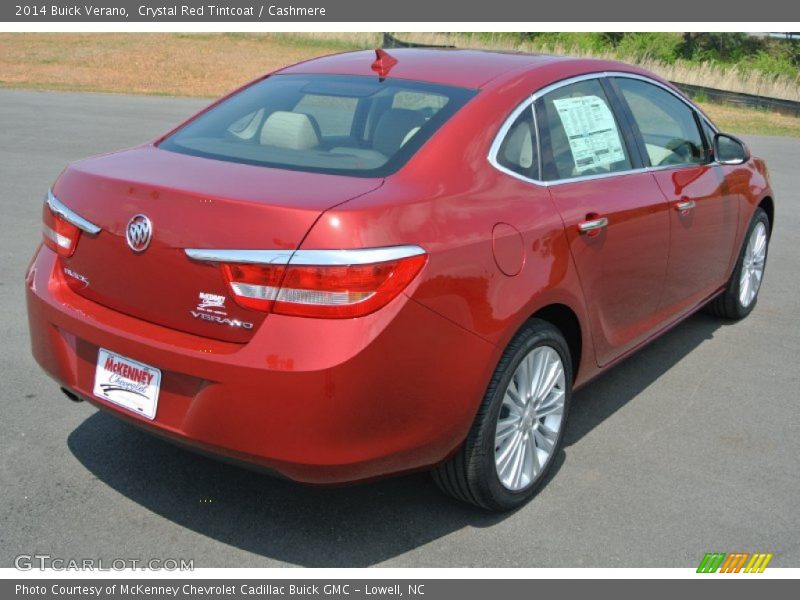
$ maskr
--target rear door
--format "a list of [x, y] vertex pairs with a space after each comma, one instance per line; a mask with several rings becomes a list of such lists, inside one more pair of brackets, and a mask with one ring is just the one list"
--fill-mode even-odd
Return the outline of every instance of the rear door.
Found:
[[647, 337], [660, 322], [656, 314], [663, 289], [668, 252], [668, 206], [654, 178], [641, 169], [641, 158], [621, 115], [616, 112], [602, 78], [598, 77], [561, 86], [546, 93], [535, 104], [540, 135], [544, 177], [550, 187], [552, 198], [563, 219], [574, 260], [585, 296], [598, 364], [605, 365]]
[[692, 107], [676, 95], [655, 83], [627, 77], [614, 77], [612, 81], [630, 111], [645, 160], [670, 206], [670, 252], [661, 310], [675, 316], [692, 308], [724, 283], [729, 274], [738, 222], [739, 201], [726, 182], [724, 168], [711, 161], [710, 141], [704, 139], [700, 117]]

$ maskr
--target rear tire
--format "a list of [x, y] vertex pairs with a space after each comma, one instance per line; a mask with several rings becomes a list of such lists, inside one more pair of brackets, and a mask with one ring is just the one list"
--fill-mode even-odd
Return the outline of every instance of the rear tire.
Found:
[[572, 365], [567, 343], [559, 330], [549, 323], [533, 318], [512, 340], [506, 348], [492, 377], [471, 429], [463, 445], [450, 460], [434, 469], [433, 478], [441, 490], [458, 499], [492, 511], [506, 511], [521, 505], [533, 497], [545, 480], [561, 447], [572, 393]]
[[714, 316], [734, 320], [738, 320], [747, 316], [756, 305], [765, 269], [768, 251], [770, 228], [769, 218], [764, 210], [759, 207], [755, 212], [749, 226], [732, 275], [725, 290], [704, 307], [704, 311]]

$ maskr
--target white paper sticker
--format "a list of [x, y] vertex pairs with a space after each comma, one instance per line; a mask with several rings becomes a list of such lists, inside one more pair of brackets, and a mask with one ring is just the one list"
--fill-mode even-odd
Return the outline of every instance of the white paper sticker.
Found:
[[603, 99], [597, 96], [590, 95], [581, 97], [557, 99], [552, 100], [565, 130], [578, 174], [599, 167], [605, 167], [616, 162], [626, 160], [620, 136], [612, 112]]

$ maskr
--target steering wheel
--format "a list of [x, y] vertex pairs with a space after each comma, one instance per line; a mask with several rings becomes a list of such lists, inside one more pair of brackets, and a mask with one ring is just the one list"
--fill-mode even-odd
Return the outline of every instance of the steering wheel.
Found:
[[694, 155], [694, 144], [687, 140], [675, 139], [667, 143], [666, 148], [672, 153], [659, 162], [657, 166], [664, 166], [674, 164], [682, 164], [691, 162]]

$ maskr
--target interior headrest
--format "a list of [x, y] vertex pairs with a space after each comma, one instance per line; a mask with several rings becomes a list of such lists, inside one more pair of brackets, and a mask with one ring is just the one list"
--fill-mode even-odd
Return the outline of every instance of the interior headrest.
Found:
[[374, 134], [373, 148], [388, 157], [394, 155], [413, 135], [412, 130], [418, 130], [425, 124], [425, 119], [420, 111], [408, 109], [389, 109], [381, 115], [377, 123]]
[[295, 150], [305, 150], [317, 147], [320, 141], [317, 129], [310, 115], [286, 111], [275, 111], [266, 120], [261, 131], [260, 144]]

